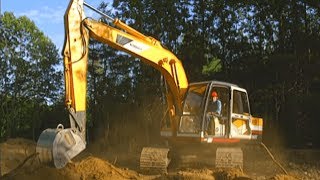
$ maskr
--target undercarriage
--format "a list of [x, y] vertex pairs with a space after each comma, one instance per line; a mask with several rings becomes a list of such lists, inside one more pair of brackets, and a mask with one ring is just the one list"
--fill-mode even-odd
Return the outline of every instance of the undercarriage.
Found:
[[247, 156], [253, 156], [254, 149], [261, 150], [261, 148], [255, 148], [259, 145], [253, 146], [248, 146], [226, 145], [208, 144], [192, 143], [188, 144], [182, 143], [184, 144], [174, 144], [169, 147], [147, 147], [143, 148], [140, 158], [140, 168], [143, 172], [154, 173], [152, 172], [163, 173], [167, 173], [168, 171], [180, 169], [191, 168], [201, 168], [205, 167], [210, 168], [210, 167], [239, 169], [242, 170], [244, 166], [244, 160], [246, 157], [246, 152], [249, 151]]

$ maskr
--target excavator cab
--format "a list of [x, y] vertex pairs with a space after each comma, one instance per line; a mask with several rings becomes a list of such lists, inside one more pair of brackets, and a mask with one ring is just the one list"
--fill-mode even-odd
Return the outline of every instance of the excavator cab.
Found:
[[[210, 143], [219, 142], [223, 142], [223, 139], [233, 139], [234, 143], [244, 139], [253, 139], [252, 134], [252, 115], [251, 117], [248, 98], [246, 90], [230, 83], [215, 81], [209, 81], [211, 82], [191, 83], [187, 92], [183, 107], [183, 111], [179, 123], [177, 137], [193, 137], [198, 136], [202, 142]], [[221, 102], [221, 113], [214, 116], [208, 116], [209, 111], [209, 107], [212, 102], [211, 94], [213, 91], [217, 92], [219, 101]], [[225, 142], [231, 142], [226, 140]]]
[[[243, 153], [240, 144], [256, 141], [262, 133], [262, 119], [252, 117], [250, 113], [250, 109], [248, 97], [246, 90], [234, 84], [216, 81], [210, 81], [208, 82], [192, 83], [189, 87], [184, 101], [183, 110], [179, 123], [176, 140], [184, 141], [189, 138], [189, 142], [201, 142], [201, 144], [213, 144], [210, 146], [215, 147], [216, 154], [212, 151], [210, 152], [215, 158], [215, 163], [216, 167], [238, 167], [243, 168]], [[209, 106], [212, 106], [212, 92], [216, 92], [218, 95], [218, 99], [221, 103], [221, 109], [220, 114], [211, 115], [209, 116], [211, 110]]]

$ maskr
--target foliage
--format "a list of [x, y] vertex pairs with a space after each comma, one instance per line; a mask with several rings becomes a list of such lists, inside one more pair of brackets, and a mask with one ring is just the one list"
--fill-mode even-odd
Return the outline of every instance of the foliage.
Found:
[[221, 68], [222, 68], [221, 64], [221, 60], [216, 58], [213, 58], [212, 60], [205, 65], [203, 66], [202, 73], [205, 74], [214, 73], [212, 72], [216, 73], [221, 72]]
[[0, 110], [1, 134], [0, 138], [9, 137], [14, 137], [30, 131], [31, 137], [35, 138], [34, 130], [40, 125], [41, 121], [40, 117], [42, 112], [46, 108], [48, 104], [53, 104], [59, 97], [61, 93], [61, 72], [57, 69], [57, 65], [62, 61], [58, 54], [55, 46], [35, 25], [31, 20], [24, 16], [17, 18], [11, 13], [5, 12], [1, 19], [0, 30], [1, 41], [0, 42], [0, 95], [1, 108]]
[[[130, 25], [147, 34], [159, 39], [183, 61], [189, 81], [201, 81], [205, 79], [216, 79], [236, 83], [248, 89], [250, 95], [253, 112], [266, 118], [265, 132], [276, 126], [278, 131], [284, 133], [284, 123], [295, 123], [285, 111], [295, 111], [287, 105], [293, 97], [305, 98], [300, 94], [306, 94], [317, 97], [319, 92], [310, 94], [310, 86], [320, 75], [316, 69], [319, 67], [319, 34], [317, 30], [319, 26], [319, 10], [314, 3], [299, 1], [274, 1], [262, 2], [248, 1], [244, 2], [230, 1], [203, 1], [199, 0], [187, 1], [168, 1], [164, 2], [148, 0], [142, 1], [125, 1], [117, 0], [112, 4], [118, 10], [116, 15], [126, 20]], [[150, 83], [148, 88], [159, 89], [159, 84]], [[141, 77], [147, 79], [153, 76], [139, 76], [137, 83]], [[298, 108], [298, 112], [307, 113]]]

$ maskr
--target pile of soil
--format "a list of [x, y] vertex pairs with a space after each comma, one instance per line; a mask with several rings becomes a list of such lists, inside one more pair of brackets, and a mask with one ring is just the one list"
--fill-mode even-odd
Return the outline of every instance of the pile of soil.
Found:
[[9, 139], [5, 142], [0, 144], [0, 176], [1, 176], [8, 173], [19, 166], [26, 158], [35, 153], [36, 143], [33, 141], [25, 139], [19, 138], [15, 138], [17, 139]]
[[135, 171], [131, 171], [127, 169], [122, 169], [114, 166], [107, 161], [91, 156], [90, 156], [85, 159], [80, 162], [81, 163], [72, 164], [68, 164], [68, 165], [65, 169], [61, 170], [67, 175], [77, 174], [82, 179], [108, 179], [106, 178], [115, 179], [137, 179], [142, 176]]
[[33, 180], [42, 179], [66, 179], [70, 180], [89, 179], [138, 179], [143, 177], [136, 172], [125, 169], [118, 168], [114, 166], [108, 162], [101, 159], [94, 157], [90, 156], [85, 159], [81, 160], [80, 162], [67, 164], [67, 166], [61, 169], [55, 169], [55, 168], [42, 165], [36, 165], [25, 167], [21, 169], [17, 172], [13, 174], [9, 174], [4, 177], [11, 179], [35, 179]]
[[100, 158], [95, 157], [91, 156], [86, 153], [81, 157], [83, 158], [78, 158], [77, 162], [73, 162], [69, 163], [66, 167], [61, 169], [57, 169], [51, 166], [40, 164], [39, 158], [36, 154], [36, 143], [30, 140], [19, 138], [15, 139], [10, 139], [5, 142], [0, 144], [0, 165], [1, 179], [47, 179], [68, 179], [72, 180], [85, 179], [141, 179], [142, 175], [125, 167], [124, 169], [116, 167], [107, 161]]
[[214, 180], [214, 179], [221, 180], [219, 179], [226, 180], [231, 180], [239, 178], [246, 178], [250, 179], [244, 173], [237, 169], [213, 169], [204, 168], [200, 169], [190, 169], [180, 170], [177, 172], [169, 173], [168, 175], [164, 175], [160, 178], [169, 179], [199, 179]]
[[35, 153], [35, 149], [36, 143], [29, 140], [21, 139], [11, 139], [0, 145], [1, 151], [1, 157], [0, 161], [2, 177], [0, 179], [32, 179], [36, 180], [41, 179], [51, 180], [62, 179], [72, 180], [87, 179], [175, 179], [212, 179], [235, 180], [256, 179], [293, 180], [295, 176], [301, 179], [318, 179], [320, 172], [320, 168], [314, 164], [307, 165], [306, 163], [291, 162], [284, 165], [291, 176], [285, 175], [280, 171], [265, 171], [268, 169], [277, 169], [277, 167], [272, 167], [271, 161], [260, 161], [255, 163], [254, 167], [245, 165], [244, 169], [215, 169], [210, 167], [175, 169], [171, 170], [166, 174], [150, 175], [146, 175], [139, 173], [138, 161], [139, 153], [137, 152], [121, 150], [114, 147], [107, 150], [96, 145], [89, 147], [69, 164], [65, 167], [61, 169], [57, 169], [51, 166], [40, 164], [38, 157]]

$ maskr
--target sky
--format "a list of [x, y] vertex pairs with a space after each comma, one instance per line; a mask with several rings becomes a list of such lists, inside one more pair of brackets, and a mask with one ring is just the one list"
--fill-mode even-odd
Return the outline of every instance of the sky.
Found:
[[[30, 19], [35, 22], [36, 26], [47, 36], [49, 37], [59, 50], [62, 50], [64, 39], [64, 25], [63, 18], [64, 14], [70, 0], [0, 0], [1, 4], [1, 14], [7, 11], [9, 12], [13, 12], [16, 17], [25, 15]], [[93, 7], [97, 7], [104, 0], [86, 0], [85, 2], [93, 6]], [[91, 10], [85, 7], [86, 16], [95, 17], [100, 17]], [[106, 3], [112, 4], [112, 0], [105, 0]]]

